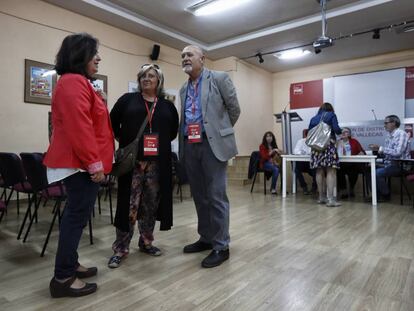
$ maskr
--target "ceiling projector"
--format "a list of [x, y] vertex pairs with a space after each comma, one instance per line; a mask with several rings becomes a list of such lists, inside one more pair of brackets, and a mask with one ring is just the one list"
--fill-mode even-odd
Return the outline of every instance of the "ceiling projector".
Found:
[[333, 39], [329, 37], [325, 36], [319, 36], [313, 43], [313, 47], [316, 49], [320, 49], [332, 46], [334, 43]]

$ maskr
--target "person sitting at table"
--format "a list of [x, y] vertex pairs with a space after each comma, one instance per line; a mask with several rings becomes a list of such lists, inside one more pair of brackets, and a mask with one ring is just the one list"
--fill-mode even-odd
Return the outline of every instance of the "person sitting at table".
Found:
[[264, 134], [262, 139], [262, 143], [259, 147], [260, 155], [260, 160], [259, 167], [265, 171], [268, 171], [272, 173], [271, 192], [273, 194], [277, 194], [276, 187], [277, 179], [279, 174], [280, 168], [281, 159], [280, 155], [284, 152], [278, 148], [274, 134], [269, 131]]
[[[365, 164], [361, 163], [341, 163], [341, 166], [337, 173], [338, 187], [338, 192], [341, 193], [341, 199], [345, 199], [349, 197], [355, 197], [354, 190], [355, 185], [357, 181], [358, 174], [364, 171]], [[351, 134], [351, 129], [347, 127], [343, 127], [341, 137], [337, 144], [337, 151], [339, 156], [344, 155], [348, 156], [353, 155], [362, 155], [366, 154], [364, 150], [358, 140], [354, 139]], [[348, 176], [349, 184], [349, 194], [348, 194], [346, 182], [346, 175]]]
[[[317, 191], [317, 187], [315, 174], [315, 170], [311, 169], [309, 162], [305, 162], [297, 161], [295, 164], [295, 173], [304, 194], [308, 195]], [[298, 140], [295, 146], [293, 153], [296, 155], [311, 155], [311, 148], [306, 145], [305, 141], [308, 133], [308, 129], [303, 129], [303, 138]], [[311, 193], [308, 189], [307, 184], [304, 178], [303, 173], [308, 173], [312, 178], [312, 188]]]
[[384, 123], [385, 130], [388, 132], [386, 137], [384, 146], [380, 146], [376, 144], [370, 144], [369, 148], [374, 151], [377, 151], [379, 156], [384, 158], [383, 165], [382, 167], [377, 167], [376, 172], [376, 178], [378, 202], [385, 202], [390, 200], [390, 190], [387, 184], [386, 179], [387, 177], [398, 176], [402, 173], [400, 167], [396, 160], [405, 159], [410, 159], [410, 152], [409, 135], [403, 130], [399, 128], [401, 123], [399, 117], [395, 115], [390, 115], [385, 118]]

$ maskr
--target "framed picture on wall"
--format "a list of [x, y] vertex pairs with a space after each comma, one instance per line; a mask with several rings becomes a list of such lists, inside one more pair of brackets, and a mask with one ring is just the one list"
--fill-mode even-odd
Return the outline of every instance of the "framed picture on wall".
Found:
[[49, 64], [35, 61], [27, 59], [25, 59], [25, 77], [24, 98], [24, 102], [31, 103], [51, 105], [52, 93], [57, 80], [56, 73], [54, 69], [54, 65]]
[[136, 81], [129, 81], [128, 84], [128, 92], [130, 93], [137, 92], [138, 90], [138, 82]]
[[98, 89], [103, 90], [106, 95], [108, 95], [108, 80], [107, 76], [99, 74], [96, 74], [93, 76], [95, 79], [92, 83], [95, 89]]

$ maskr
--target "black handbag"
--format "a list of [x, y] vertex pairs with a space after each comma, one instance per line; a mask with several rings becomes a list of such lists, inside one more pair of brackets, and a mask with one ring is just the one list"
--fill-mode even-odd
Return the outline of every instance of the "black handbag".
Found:
[[[112, 170], [110, 174], [117, 177], [122, 176], [132, 171], [136, 164], [138, 148], [139, 141], [143, 133], [148, 122], [148, 115], [143, 122], [138, 132], [137, 136], [131, 143], [126, 146], [122, 148], [118, 148], [115, 153], [115, 163], [113, 163]], [[151, 115], [154, 105], [151, 108], [150, 115]]]

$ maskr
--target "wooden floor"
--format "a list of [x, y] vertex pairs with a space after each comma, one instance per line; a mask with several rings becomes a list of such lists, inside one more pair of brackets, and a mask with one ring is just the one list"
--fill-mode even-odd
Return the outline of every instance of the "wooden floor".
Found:
[[313, 198], [300, 195], [283, 200], [280, 196], [263, 195], [260, 187], [251, 195], [248, 187], [231, 186], [229, 190], [231, 205], [231, 259], [218, 268], [206, 269], [200, 268], [200, 262], [208, 253], [182, 254], [182, 246], [196, 239], [196, 216], [192, 200], [187, 195], [182, 203], [175, 199], [174, 228], [169, 232], [156, 232], [156, 245], [164, 251], [164, 256], [154, 258], [137, 251], [137, 236], [128, 259], [119, 268], [112, 270], [106, 267], [114, 237], [114, 229], [110, 224], [107, 205], [103, 209], [103, 215], [97, 215], [94, 220], [95, 245], [90, 245], [87, 230], [82, 239], [79, 252], [82, 265], [98, 265], [98, 276], [89, 280], [98, 282], [98, 293], [86, 297], [53, 299], [49, 297], [48, 284], [52, 275], [57, 236], [55, 230], [45, 257], [39, 258], [41, 246], [51, 218], [51, 206], [42, 209], [39, 220], [25, 244], [15, 239], [22, 216], [17, 217], [14, 206], [0, 224], [0, 310], [169, 310], [191, 311], [296, 310], [341, 310], [414, 311], [414, 212], [409, 201], [403, 207], [398, 204], [382, 204], [375, 208], [362, 202], [361, 198], [346, 202], [340, 208], [329, 208], [315, 204]]

